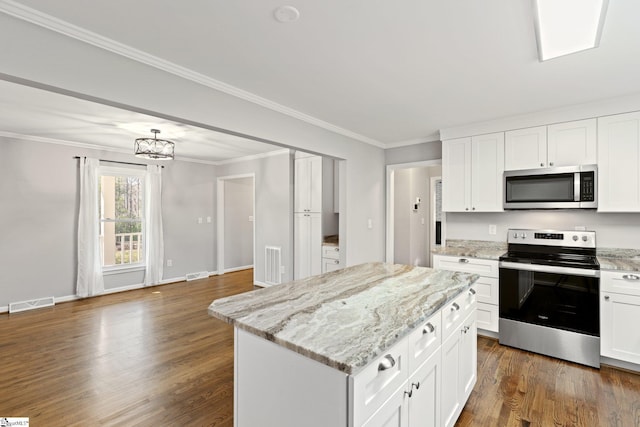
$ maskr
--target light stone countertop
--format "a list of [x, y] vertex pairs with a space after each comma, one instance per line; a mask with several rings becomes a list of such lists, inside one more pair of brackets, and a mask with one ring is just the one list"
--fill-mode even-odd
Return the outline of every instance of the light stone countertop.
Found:
[[469, 240], [455, 240], [447, 240], [445, 246], [432, 250], [433, 254], [444, 255], [468, 257], [492, 260], [498, 260], [500, 256], [507, 252], [507, 243], [505, 242]]
[[207, 309], [210, 315], [277, 344], [348, 374], [354, 374], [391, 347], [477, 280], [478, 275], [418, 267], [380, 263], [367, 263], [308, 278], [216, 300]]
[[601, 248], [603, 249], [597, 249], [597, 257], [601, 270], [618, 270], [633, 271], [637, 272], [640, 271], [640, 250], [636, 249]]

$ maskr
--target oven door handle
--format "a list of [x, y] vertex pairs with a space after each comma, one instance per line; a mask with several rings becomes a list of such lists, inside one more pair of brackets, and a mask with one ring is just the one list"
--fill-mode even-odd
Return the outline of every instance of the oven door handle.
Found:
[[581, 276], [592, 277], [600, 277], [600, 270], [585, 269], [568, 267], [562, 267], [545, 265], [500, 261], [499, 264], [499, 268], [527, 271], [548, 273], [557, 274], [561, 274]]

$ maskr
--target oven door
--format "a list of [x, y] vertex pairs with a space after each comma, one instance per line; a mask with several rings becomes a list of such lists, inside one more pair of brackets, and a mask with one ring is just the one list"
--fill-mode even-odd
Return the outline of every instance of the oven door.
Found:
[[599, 337], [599, 270], [562, 267], [501, 261], [499, 272], [500, 283], [499, 298], [499, 317], [505, 319], [575, 332]]

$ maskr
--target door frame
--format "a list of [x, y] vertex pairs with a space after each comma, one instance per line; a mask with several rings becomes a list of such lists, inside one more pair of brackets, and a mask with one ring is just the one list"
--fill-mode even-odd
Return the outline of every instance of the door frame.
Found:
[[394, 186], [395, 182], [395, 171], [405, 169], [426, 167], [442, 165], [442, 159], [430, 160], [388, 165], [386, 167], [386, 239], [385, 261], [388, 263], [394, 263], [394, 219], [395, 197], [395, 190]]
[[252, 227], [253, 241], [253, 249], [254, 281], [255, 281], [256, 246], [256, 232], [255, 228], [256, 220], [256, 192], [255, 173], [249, 173], [245, 174], [240, 174], [217, 177], [217, 190], [216, 195], [217, 213], [216, 217], [217, 221], [216, 227], [217, 235], [217, 274], [222, 276], [225, 272], [224, 263], [225, 233], [224, 231], [225, 225], [225, 220], [224, 216], [225, 208], [225, 181], [247, 178], [251, 178], [253, 182], [252, 196], [253, 212], [253, 223]]

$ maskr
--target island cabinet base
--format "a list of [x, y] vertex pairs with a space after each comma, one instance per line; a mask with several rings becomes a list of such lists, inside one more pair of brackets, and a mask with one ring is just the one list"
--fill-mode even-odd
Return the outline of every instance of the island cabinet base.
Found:
[[348, 375], [248, 332], [235, 328], [234, 391], [234, 426], [239, 427], [305, 427], [347, 426], [348, 384]]
[[371, 360], [355, 373], [349, 374], [238, 328], [235, 329], [235, 427], [378, 427], [453, 426], [466, 402], [476, 381], [476, 291], [471, 288], [459, 295], [430, 317], [417, 325], [411, 333]]

